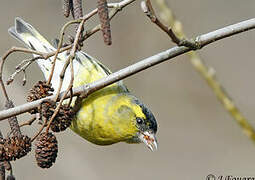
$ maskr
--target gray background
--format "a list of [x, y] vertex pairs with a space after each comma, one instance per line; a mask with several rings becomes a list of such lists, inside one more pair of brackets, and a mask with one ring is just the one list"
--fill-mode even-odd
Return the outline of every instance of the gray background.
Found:
[[[159, 148], [157, 152], [152, 153], [143, 145], [129, 145], [122, 143], [106, 147], [97, 146], [85, 141], [69, 130], [57, 135], [59, 143], [59, 152], [56, 164], [48, 170], [43, 170], [36, 166], [33, 152], [24, 158], [13, 163], [15, 176], [19, 179], [88, 179], [92, 180], [103, 179], [119, 180], [142, 179], [205, 179], [207, 174], [243, 176], [255, 176], [254, 166], [255, 156], [255, 144], [243, 134], [240, 128], [223, 108], [205, 82], [193, 68], [186, 55], [179, 56], [171, 63], [167, 62], [149, 69], [129, 78], [124, 81], [131, 91], [148, 105], [154, 113], [159, 123], [159, 130], [158, 134]], [[174, 46], [167, 36], [151, 23], [140, 10], [139, 0], [122, 11], [111, 23], [112, 27], [113, 45], [109, 47], [105, 46], [102, 41], [101, 32], [95, 35], [85, 42], [84, 50], [98, 59], [114, 71], [118, 70], [149, 56]], [[254, 65], [254, 54], [255, 32], [251, 31], [212, 44], [199, 51], [202, 58], [217, 71], [218, 78], [231, 95], [245, 116], [255, 125], [254, 116]], [[255, 0], [241, 0], [189, 0], [167, 0], [178, 18], [182, 21], [187, 34], [191, 37], [214, 30], [221, 27], [254, 17]], [[10, 1], [2, 0], [0, 8], [0, 41], [0, 55], [13, 45], [22, 46], [7, 34], [7, 29], [13, 25], [15, 16], [21, 17], [33, 25], [49, 40], [57, 36], [62, 25], [66, 22], [61, 13], [61, 1], [43, 0], [14, 0]], [[24, 88], [21, 84], [22, 75], [7, 89], [15, 104], [21, 104], [25, 102], [26, 91], [38, 80], [44, 78], [35, 63], [27, 72], [28, 82]], [[5, 79], [13, 72], [16, 64], [26, 57], [21, 54], [11, 55], [5, 68]], [[96, 2], [92, 0], [84, 1], [85, 12], [88, 12], [96, 6]], [[27, 134], [33, 135], [39, 126], [35, 125], [22, 130]], [[1, 122], [1, 128], [5, 134], [8, 130], [7, 122]], [[0, 93], [0, 107], [3, 108], [4, 98]], [[22, 115], [20, 121], [28, 120], [29, 116]], [[86, 26], [91, 26], [96, 23], [90, 23]], [[95, 17], [93, 21], [99, 21]]]

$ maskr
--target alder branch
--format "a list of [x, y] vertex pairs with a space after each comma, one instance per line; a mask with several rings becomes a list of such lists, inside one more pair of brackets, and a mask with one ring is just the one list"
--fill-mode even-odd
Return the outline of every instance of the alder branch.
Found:
[[[32, 61], [39, 59], [47, 59], [53, 56], [54, 56], [53, 60], [54, 63], [56, 58], [58, 54], [71, 49], [73, 45], [74, 44], [71, 44], [64, 47], [60, 48], [61, 46], [55, 51], [49, 53], [45, 53], [20, 47], [13, 47], [6, 52], [2, 58], [1, 56], [0, 73], [0, 84], [3, 92], [6, 98], [9, 99], [3, 80], [2, 81], [3, 68], [6, 60], [9, 55], [15, 52], [20, 52], [34, 54], [35, 54], [41, 57], [32, 58], [29, 64], [26, 68], [32, 63]], [[108, 3], [108, 8], [113, 8], [109, 14], [109, 18], [110, 20], [119, 12], [124, 8], [135, 1], [136, 0], [123, 0], [123, 1], [115, 3]], [[83, 41], [90, 37], [92, 35], [97, 32], [101, 29], [101, 25], [100, 24], [96, 26], [95, 27], [88, 30], [86, 32], [81, 39], [81, 41]], [[77, 23], [81, 22], [83, 20], [87, 20], [91, 17], [97, 13], [98, 9], [96, 8], [89, 13], [85, 15], [79, 19], [72, 21], [68, 22], [71, 24], [76, 22]], [[50, 77], [48, 81], [49, 82], [51, 81], [51, 77], [53, 74], [55, 63], [53, 65], [52, 71]], [[62, 34], [59, 36], [62, 37]]]
[[[51, 81], [54, 71], [56, 61], [57, 57], [60, 52], [63, 52], [61, 48], [63, 44], [63, 39], [64, 33], [67, 27], [71, 24], [76, 23], [80, 23], [83, 21], [84, 21], [83, 23], [95, 15], [98, 11], [98, 9], [96, 8], [89, 13], [80, 18], [69, 22], [64, 25], [61, 30], [60, 35], [60, 39], [59, 37], [60, 42], [58, 43], [58, 47], [55, 53], [50, 56], [53, 56], [54, 54], [52, 69], [49, 78], [47, 82], [49, 84]], [[109, 16], [110, 21], [114, 16], [118, 12], [123, 8], [136, 0], [124, 0], [118, 3], [110, 3], [106, 5], [110, 8], [114, 8], [111, 12]], [[95, 27], [89, 30], [87, 30], [83, 37], [79, 38], [79, 41], [84, 41], [92, 35], [101, 29], [101, 25], [100, 24]], [[64, 10], [68, 11], [68, 9], [66, 6], [70, 5], [65, 3], [67, 2], [64, 2]], [[72, 44], [67, 47], [66, 46], [66, 50], [70, 50], [71, 49], [73, 45]], [[78, 26], [77, 29], [78, 31]]]
[[[13, 81], [16, 75], [22, 71], [24, 73], [23, 86], [26, 82], [26, 71], [25, 73], [26, 68], [30, 66], [31, 63], [38, 59], [44, 59], [46, 60], [52, 56], [53, 56], [53, 63], [51, 72], [47, 82], [49, 84], [53, 75], [56, 61], [58, 54], [64, 51], [70, 50], [69, 56], [66, 62], [62, 72], [60, 76], [60, 87], [56, 97], [56, 102], [60, 91], [62, 83], [61, 80], [61, 76], [64, 77], [66, 69], [70, 63], [71, 65], [71, 80], [69, 84], [68, 88], [62, 97], [60, 97], [60, 101], [50, 120], [46, 129], [47, 133], [51, 124], [51, 123], [58, 112], [63, 101], [68, 93], [72, 94], [72, 89], [74, 77], [73, 68], [73, 58], [74, 60], [76, 50], [79, 49], [79, 45], [85, 40], [89, 37], [96, 32], [101, 29], [100, 25], [97, 26], [90, 31], [88, 37], [86, 32], [84, 37], [82, 36], [83, 28], [84, 23], [98, 12], [98, 9], [95, 9], [86, 15], [82, 17], [82, 13], [79, 13], [79, 17], [75, 17], [77, 20], [70, 21], [63, 26], [60, 33], [60, 42], [58, 43], [58, 47], [55, 52], [45, 53], [24, 48], [14, 47], [7, 51], [1, 59], [0, 68], [0, 83], [7, 103], [11, 102], [9, 98], [2, 78], [3, 74], [3, 68], [8, 56], [15, 52], [19, 52], [35, 54], [39, 56], [28, 60], [24, 60], [16, 67], [16, 71], [12, 74], [7, 82], [7, 85]], [[72, 24], [77, 24], [80, 23], [77, 29], [76, 36], [73, 42], [69, 45], [62, 48], [64, 33], [67, 27]], [[111, 3], [110, 5], [106, 4], [113, 9], [110, 15], [110, 20], [115, 15], [123, 8], [136, 0], [124, 0], [119, 3]], [[11, 126], [11, 133], [18, 135], [21, 135], [20, 131], [20, 127], [17, 120], [16, 116], [12, 116], [8, 118]], [[32, 138], [32, 141], [42, 132], [46, 124], [43, 124], [38, 133]], [[29, 121], [28, 124], [29, 125], [33, 123], [35, 119], [32, 119], [32, 121]], [[82, 10], [81, 6], [79, 10]], [[78, 1], [74, 0], [78, 3], [79, 0]], [[70, 100], [71, 103], [72, 96]]]
[[[186, 54], [190, 57], [189, 58], [191, 63], [196, 71], [205, 79], [209, 86], [213, 91], [218, 99], [226, 110], [233, 118], [239, 125], [243, 130], [244, 133], [254, 142], [255, 142], [255, 130], [251, 124], [249, 122], [244, 116], [235, 104], [235, 103], [229, 95], [226, 90], [220, 83], [217, 79], [215, 71], [212, 67], [208, 67], [203, 61], [199, 55], [194, 51], [192, 51]], [[158, 5], [161, 12], [162, 18], [163, 19], [174, 29], [174, 33], [175, 33], [180, 37], [185, 38], [185, 34], [183, 30], [181, 22], [177, 20], [170, 9], [167, 5], [165, 1], [166, 0], [155, 0], [156, 4]]]
[[141, 8], [146, 15], [150, 18], [151, 22], [153, 22], [155, 24], [162, 30], [166, 33], [167, 33], [171, 40], [179, 46], [185, 46], [190, 47], [194, 49], [196, 49], [198, 45], [192, 40], [184, 39], [186, 38], [181, 39], [175, 34], [171, 26], [169, 27], [165, 26], [157, 17], [150, 1], [151, 0], [141, 1]]
[[142, 1], [141, 4], [141, 8], [145, 14], [149, 17], [152, 22], [154, 23], [162, 30], [166, 33], [168, 34], [168, 35], [172, 40], [172, 41], [178, 45], [179, 45], [179, 44], [181, 40], [176, 36], [171, 27], [168, 27], [163, 24], [157, 17], [153, 8], [150, 1]]
[[[85, 19], [84, 18], [78, 27], [75, 39], [70, 54], [66, 63], [67, 64], [71, 64], [71, 79], [68, 87], [64, 94], [61, 98], [59, 104], [57, 106], [55, 111], [51, 117], [49, 121], [48, 125], [46, 129], [47, 134], [48, 133], [50, 126], [52, 122], [56, 116], [59, 111], [63, 101], [70, 90], [72, 89], [73, 85], [74, 77], [73, 60], [75, 57], [75, 53], [77, 49], [78, 44], [80, 35], [81, 35], [84, 23], [85, 23]], [[64, 75], [66, 71], [67, 70], [63, 68], [63, 72], [62, 77], [64, 77]], [[60, 82], [59, 93], [63, 82], [63, 80], [62, 78], [62, 82], [61, 84]], [[59, 94], [57, 92], [57, 99]], [[65, 66], [67, 67], [69, 65]]]
[[[80, 22], [79, 18], [78, 20], [75, 20], [67, 22], [62, 28], [60, 32], [60, 36], [57, 49], [53, 58], [53, 62], [51, 72], [48, 79], [47, 84], [50, 84], [51, 81], [54, 73], [56, 61], [57, 59], [57, 57], [63, 44], [64, 35], [65, 31], [69, 25], [76, 23], [80, 23]], [[70, 49], [72, 47], [71, 45]]]
[[[76, 50], [80, 48], [85, 40], [103, 27], [99, 25], [89, 31], [89, 36], [86, 32], [84, 37], [82, 36], [83, 28], [84, 23], [89, 19], [95, 15], [99, 10], [97, 9], [92, 10], [91, 12], [82, 17], [82, 8], [80, 5], [79, 9], [81, 10], [77, 15], [76, 20], [70, 21], [65, 24], [62, 28], [60, 34], [60, 41], [57, 46], [58, 46], [55, 52], [46, 53], [38, 52], [33, 50], [22, 48], [13, 47], [5, 53], [2, 59], [0, 66], [0, 80], [1, 86], [5, 96], [7, 102], [11, 102], [9, 99], [5, 86], [2, 79], [3, 69], [5, 63], [9, 55], [15, 52], [19, 52], [35, 54], [39, 56], [28, 60], [24, 60], [16, 67], [16, 71], [12, 74], [7, 82], [7, 85], [10, 84], [18, 73], [22, 72], [24, 73], [23, 84], [25, 84], [26, 80], [26, 73], [25, 71], [27, 67], [29, 67], [31, 63], [38, 59], [44, 59], [46, 60], [52, 56], [53, 56], [53, 62], [50, 75], [46, 84], [50, 84], [52, 77], [53, 77], [56, 61], [58, 54], [64, 51], [68, 51], [69, 57], [68, 57], [60, 75], [59, 88], [57, 92], [55, 98], [57, 102], [62, 85], [64, 76], [65, 76], [66, 69], [70, 63], [71, 69], [71, 80], [67, 89], [64, 93], [60, 98], [60, 101], [57, 106], [55, 110], [48, 123], [47, 121], [43, 124], [38, 132], [30, 141], [34, 141], [36, 138], [44, 129], [46, 127], [46, 132], [48, 133], [50, 126], [58, 112], [65, 98], [68, 93], [72, 95], [72, 91], [74, 77], [73, 62], [75, 55]], [[70, 45], [63, 47], [63, 40], [66, 28], [72, 24], [76, 24], [76, 33], [74, 41], [72, 41]], [[119, 3], [105, 4], [106, 8], [109, 7], [113, 8], [109, 17], [108, 20], [109, 21], [123, 8], [136, 0], [124, 0]], [[11, 126], [11, 133], [19, 135], [17, 132], [20, 132], [20, 127], [17, 120], [16, 116], [11, 116], [13, 117], [8, 118]], [[31, 118], [33, 119], [21, 125], [23, 126], [26, 125], [30, 125], [34, 122], [35, 118]], [[73, 5], [81, 4], [81, 0], [75, 0], [72, 2], [77, 2]], [[72, 97], [71, 97], [69, 103], [71, 103]], [[47, 128], [46, 126], [47, 122]]]
[[[67, 94], [71, 95], [69, 104], [71, 103], [73, 91], [72, 88], [74, 79], [73, 60], [75, 57], [75, 53], [82, 45], [83, 41], [99, 30], [101, 29], [105, 29], [104, 25], [99, 25], [89, 31], [83, 37], [83, 26], [86, 20], [91, 17], [99, 11], [98, 9], [93, 10], [92, 12], [84, 16], [82, 15], [82, 11], [81, 0], [64, 0], [65, 5], [72, 1], [73, 7], [72, 9], [66, 9], [65, 15], [69, 16], [70, 10], [73, 11], [74, 17], [76, 20], [68, 22], [67, 24], [62, 27], [60, 38], [60, 42], [56, 51], [49, 53], [44, 53], [24, 48], [14, 47], [8, 50], [1, 59], [0, 66], [0, 84], [2, 88], [4, 95], [6, 99], [6, 108], [14, 108], [14, 104], [12, 102], [9, 98], [2, 78], [3, 76], [3, 68], [8, 56], [15, 52], [20, 52], [34, 54], [39, 56], [28, 60], [24, 60], [16, 67], [16, 71], [12, 74], [7, 82], [7, 84], [11, 83], [14, 79], [17, 74], [21, 72], [24, 72], [23, 85], [24, 85], [26, 81], [26, 68], [28, 68], [33, 61], [40, 59], [44, 59], [46, 60], [54, 55], [52, 69], [46, 85], [49, 85], [54, 72], [55, 63], [59, 53], [66, 51], [69, 56], [66, 61], [65, 65], [60, 76], [64, 77], [66, 69], [70, 63], [71, 69], [71, 79], [68, 87], [66, 91], [62, 93], [60, 97], [59, 96], [60, 91], [55, 95], [56, 101], [60, 101], [57, 106], [54, 112], [49, 121], [44, 117], [44, 123], [39, 130], [31, 140], [29, 137], [29, 142], [25, 142], [28, 140], [20, 141], [15, 140], [7, 143], [12, 143], [15, 153], [17, 149], [16, 145], [21, 147], [19, 148], [24, 148], [21, 146], [27, 146], [27, 148], [22, 149], [23, 153], [31, 150], [31, 142], [35, 140], [41, 133], [46, 126], [46, 135], [48, 133], [51, 123], [57, 114], [60, 107]], [[13, 134], [14, 138], [18, 137], [22, 138], [20, 127], [32, 124], [36, 119], [35, 117], [19, 126], [18, 121], [16, 115], [8, 117], [9, 123], [11, 127], [11, 133]], [[109, 5], [107, 4], [106, 0], [104, 5], [107, 10], [110, 5], [113, 9], [110, 14], [108, 17], [108, 11], [107, 12], [107, 20], [109, 25], [110, 18], [111, 20], [120, 10], [129, 4], [136, 0], [124, 0], [119, 3], [113, 3]], [[68, 46], [62, 47], [64, 32], [69, 25], [76, 23], [77, 30], [75, 38]], [[0, 178], [5, 180], [5, 170], [7, 166], [4, 167], [2, 162], [0, 162]], [[10, 174], [6, 179], [15, 179], [13, 175], [11, 165], [10, 167]], [[3, 145], [7, 147], [1, 153], [9, 156], [10, 155], [4, 151], [10, 147], [5, 144]], [[60, 90], [62, 82], [60, 81]], [[40, 112], [40, 120], [42, 115]], [[13, 156], [15, 161], [16, 156]], [[1, 161], [5, 161], [3, 158]], [[11, 164], [8, 162], [9, 166]]]
[[32, 118], [27, 121], [20, 124], [19, 126], [20, 128], [25, 126], [29, 126], [33, 124], [33, 123], [37, 118], [35, 114], [33, 117], [32, 115]]
[[[54, 56], [53, 61], [52, 71], [51, 72], [48, 81], [49, 84], [53, 75], [55, 64], [56, 59], [58, 54], [65, 51], [70, 50], [73, 46], [73, 44], [71, 44], [62, 48], [60, 47], [62, 46], [63, 34], [67, 26], [77, 21], [77, 23], [83, 21], [83, 20], [87, 20], [95, 14], [97, 13], [98, 9], [95, 9], [79, 19], [72, 21], [71, 21], [65, 25], [62, 29], [60, 37], [61, 42], [58, 47], [57, 50], [49, 53], [44, 53], [37, 51], [19, 47], [13, 47], [6, 52], [1, 58], [0, 69], [0, 85], [2, 89], [4, 95], [7, 100], [9, 100], [5, 85], [2, 78], [3, 76], [3, 68], [8, 56], [13, 53], [16, 52], [20, 52], [34, 54], [38, 55], [39, 57], [32, 58], [28, 64], [23, 67], [23, 69], [28, 67], [32, 62], [38, 59], [45, 59], [45, 60], [53, 56]], [[123, 0], [123, 1], [116, 3], [109, 3], [108, 6], [109, 8], [113, 8], [109, 15], [109, 19], [111, 20], [115, 15], [125, 7], [130, 4], [134, 2], [136, 0]], [[83, 41], [90, 37], [92, 35], [97, 32], [101, 29], [101, 25], [100, 24], [87, 31], [81, 39], [81, 41]], [[8, 83], [7, 81], [7, 85], [12, 82], [15, 75], [19, 73], [17, 67], [14, 73], [13, 78], [12, 76], [10, 77]], [[25, 79], [25, 69], [24, 72], [23, 70], [24, 74], [23, 84], [25, 84], [26, 80]]]
[[[20, 136], [18, 137], [22, 136], [22, 134], [19, 126], [18, 121], [16, 116], [12, 116], [8, 118], [9, 123], [11, 130], [11, 132], [16, 136]], [[14, 105], [12, 101], [10, 100], [6, 100], [5, 107], [7, 109], [14, 108]]]
[[[73, 90], [73, 95], [76, 96], [84, 93], [88, 95], [100, 89], [118, 81], [135, 74], [148, 68], [171, 59], [175, 57], [183, 54], [192, 50], [192, 48], [188, 47], [180, 47], [176, 46], [172, 48], [152, 56], [138, 62], [125, 68], [113, 73], [106, 77], [89, 84], [75, 88]], [[199, 49], [209, 44], [213, 43], [217, 41], [255, 28], [255, 18], [237, 23], [199, 36], [194, 39], [195, 43], [198, 44]], [[43, 101], [48, 100], [54, 100], [56, 95], [53, 95], [46, 98], [35, 101], [21, 105], [15, 107], [10, 109], [1, 111], [0, 114], [0, 120], [6, 119], [6, 118], [26, 112], [33, 109], [40, 105]], [[65, 92], [61, 92], [59, 99], [63, 96]], [[70, 94], [65, 97], [67, 98], [70, 97]]]
[[21, 72], [24, 72], [25, 73], [27, 68], [35, 61], [39, 59], [42, 59], [42, 57], [38, 56], [33, 58], [23, 60], [16, 68], [16, 69], [14, 73], [10, 75], [9, 79], [6, 82], [6, 84], [9, 85], [14, 81], [14, 79], [16, 76], [17, 75]]
[[3, 68], [7, 58], [9, 55], [15, 52], [18, 52], [29, 53], [35, 54], [41, 56], [43, 57], [41, 58], [45, 58], [45, 54], [37, 51], [31, 50], [24, 48], [17, 47], [13, 47], [7, 51], [3, 56], [2, 58], [1, 56], [0, 71], [0, 82], [2, 90], [7, 101], [9, 100], [9, 99], [4, 83], [2, 79], [3, 72]]

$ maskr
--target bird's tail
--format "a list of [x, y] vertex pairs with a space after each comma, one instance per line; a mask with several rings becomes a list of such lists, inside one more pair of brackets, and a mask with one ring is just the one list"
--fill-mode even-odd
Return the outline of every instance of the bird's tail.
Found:
[[[21, 42], [29, 48], [33, 50], [40, 51], [38, 52], [48, 53], [56, 50], [43, 36], [38, 33], [38, 31], [29, 24], [20, 18], [18, 17], [16, 18], [15, 19], [15, 26], [11, 27], [8, 31], [10, 35], [11, 35], [15, 38]], [[45, 78], [47, 78], [51, 69], [52, 61], [51, 59], [44, 60], [44, 59], [38, 60], [37, 61], [37, 62], [41, 70], [43, 71]], [[59, 58], [58, 61], [60, 60]]]

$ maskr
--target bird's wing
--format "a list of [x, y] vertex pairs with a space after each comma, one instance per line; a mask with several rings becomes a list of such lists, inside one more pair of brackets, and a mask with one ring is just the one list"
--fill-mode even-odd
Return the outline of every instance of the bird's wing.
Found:
[[[76, 77], [77, 77], [74, 83], [74, 86], [78, 86], [93, 82], [100, 79], [105, 77], [111, 74], [112, 72], [104, 65], [96, 59], [92, 57], [84, 52], [80, 51], [77, 51], [75, 59], [78, 61], [75, 61], [80, 63], [78, 73], [77, 71]], [[113, 85], [118, 86], [118, 89], [122, 92], [128, 92], [128, 90], [124, 84], [122, 80], [118, 82]]]
[[[56, 50], [35, 28], [20, 18], [18, 17], [16, 18], [15, 19], [15, 26], [12, 27], [8, 29], [9, 34], [18, 40], [30, 49], [38, 51], [43, 53], [47, 53], [52, 52]], [[54, 59], [50, 58], [46, 60], [40, 59], [36, 61], [42, 71], [46, 80], [48, 77], [50, 73], [53, 61], [53, 60]], [[60, 75], [60, 67], [63, 67], [63, 65], [65, 58], [63, 53], [58, 56], [56, 64], [56, 70], [56, 74]], [[38, 55], [33, 55], [36, 56]]]
[[[75, 56], [73, 63], [75, 80], [74, 81], [74, 86], [78, 86], [93, 82], [108, 75], [112, 73], [109, 69], [94, 58], [85, 53], [81, 51], [78, 51]], [[32, 26], [20, 18], [18, 16], [15, 20], [15, 26], [11, 27], [8, 31], [13, 37], [17, 39], [29, 48], [38, 51], [45, 53], [56, 51], [56, 50], [37, 30]], [[59, 76], [61, 72], [65, 62], [68, 57], [67, 53], [65, 52], [59, 54], [57, 58], [54, 74], [52, 80], [52, 84], [55, 90], [58, 89], [59, 83]], [[53, 61], [53, 57], [46, 60], [40, 59], [36, 61], [42, 71], [44, 75], [45, 79], [48, 79], [51, 69]], [[63, 83], [62, 90], [64, 90], [68, 87], [71, 77], [71, 71], [69, 66], [66, 71], [65, 78]], [[128, 91], [126, 87], [123, 85], [122, 81], [119, 82], [114, 85], [119, 86], [122, 91]]]

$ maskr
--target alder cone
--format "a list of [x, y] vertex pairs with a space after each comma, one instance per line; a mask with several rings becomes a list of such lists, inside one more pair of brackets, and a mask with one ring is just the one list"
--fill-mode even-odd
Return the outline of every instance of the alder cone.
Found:
[[42, 133], [37, 139], [35, 146], [36, 146], [35, 152], [35, 156], [37, 163], [38, 166], [42, 168], [49, 168], [55, 163], [58, 151], [58, 147], [57, 140], [54, 134], [50, 133]]
[[10, 161], [18, 159], [25, 156], [29, 152], [31, 151], [31, 139], [27, 136], [21, 135], [23, 136], [17, 137], [19, 136], [14, 136], [10, 138], [6, 139], [0, 139], [0, 161]]
[[[58, 132], [66, 130], [71, 124], [73, 118], [75, 114], [72, 108], [65, 104], [61, 106], [58, 113], [54, 118], [50, 126], [51, 130], [54, 132]], [[49, 121], [51, 117], [54, 113], [56, 109], [56, 103], [53, 101], [49, 101], [42, 104], [42, 115]]]
[[[51, 84], [48, 85], [46, 81], [38, 81], [30, 90], [27, 97], [27, 102], [30, 102], [47, 97], [47, 96], [51, 96], [53, 93], [51, 92], [54, 92], [54, 87], [53, 89]], [[38, 112], [38, 110], [36, 109], [34, 109], [29, 112], [32, 114], [34, 114]]]
[[55, 101], [51, 100], [47, 100], [47, 101], [42, 103], [41, 108], [41, 112], [43, 117], [44, 116], [48, 121], [54, 113], [54, 110], [55, 112], [57, 106]]
[[74, 112], [72, 108], [67, 105], [62, 105], [58, 113], [52, 122], [50, 127], [53, 132], [58, 132], [66, 130], [71, 124], [73, 118], [75, 113]]

